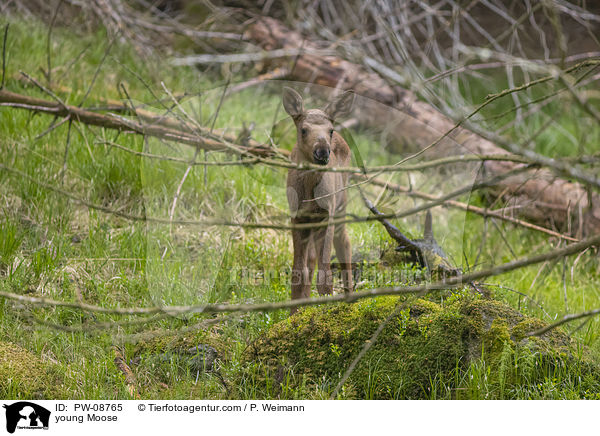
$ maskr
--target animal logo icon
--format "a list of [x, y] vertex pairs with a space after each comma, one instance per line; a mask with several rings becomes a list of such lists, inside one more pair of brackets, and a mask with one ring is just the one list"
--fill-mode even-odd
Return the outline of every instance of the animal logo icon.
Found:
[[22, 401], [7, 405], [2, 405], [6, 410], [6, 428], [9, 433], [14, 433], [17, 427], [22, 428], [35, 429], [39, 428], [48, 429], [51, 412], [43, 407], [31, 402]]

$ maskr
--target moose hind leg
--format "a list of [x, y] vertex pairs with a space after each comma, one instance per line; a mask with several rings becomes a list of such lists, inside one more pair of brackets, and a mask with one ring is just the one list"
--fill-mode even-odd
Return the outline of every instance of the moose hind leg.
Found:
[[307, 249], [307, 257], [308, 277], [308, 281], [309, 285], [308, 294], [302, 297], [307, 298], [310, 296], [310, 284], [312, 284], [314, 273], [316, 266], [317, 258], [317, 254], [315, 246], [314, 238], [311, 237]]
[[334, 238], [334, 244], [337, 257], [340, 263], [342, 279], [345, 292], [350, 292], [353, 290], [352, 257], [351, 244], [346, 229], [344, 224], [336, 226]]

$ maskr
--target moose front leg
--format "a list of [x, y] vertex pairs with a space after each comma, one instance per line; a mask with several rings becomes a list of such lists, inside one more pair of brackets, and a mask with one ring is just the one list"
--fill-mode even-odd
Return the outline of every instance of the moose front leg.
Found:
[[[308, 260], [310, 240], [310, 230], [292, 230], [292, 232], [294, 251], [292, 272], [291, 279], [291, 299], [309, 298], [310, 294], [310, 282]], [[296, 309], [292, 309], [292, 313], [294, 313]]]
[[315, 234], [315, 243], [317, 254], [318, 271], [317, 276], [317, 290], [320, 295], [332, 294], [333, 290], [333, 278], [330, 266], [331, 254], [334, 236], [334, 226], [331, 222], [331, 216], [330, 218], [327, 227], [318, 229]]

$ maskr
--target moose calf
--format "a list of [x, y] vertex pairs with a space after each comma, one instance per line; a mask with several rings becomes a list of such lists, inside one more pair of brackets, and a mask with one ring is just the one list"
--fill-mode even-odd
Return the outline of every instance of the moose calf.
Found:
[[[330, 268], [331, 249], [333, 244], [342, 269], [342, 278], [345, 292], [350, 292], [352, 288], [351, 246], [344, 224], [332, 224], [333, 219], [345, 216], [347, 197], [345, 189], [348, 177], [347, 173], [294, 169], [290, 169], [287, 178], [287, 196], [292, 218], [292, 224], [320, 224], [327, 221], [327, 226], [304, 227], [292, 230], [294, 254], [293, 258], [291, 298], [296, 299], [309, 297], [315, 263], [318, 263], [317, 289], [320, 295], [332, 294], [332, 274]], [[350, 149], [345, 141], [333, 128], [334, 118], [350, 112], [354, 99], [354, 94], [348, 91], [334, 100], [322, 110], [316, 109], [304, 110], [302, 97], [294, 90], [286, 87], [283, 93], [283, 106], [294, 122], [297, 130], [297, 142], [291, 153], [291, 160], [297, 164], [311, 163], [330, 168], [349, 166], [351, 161]]]

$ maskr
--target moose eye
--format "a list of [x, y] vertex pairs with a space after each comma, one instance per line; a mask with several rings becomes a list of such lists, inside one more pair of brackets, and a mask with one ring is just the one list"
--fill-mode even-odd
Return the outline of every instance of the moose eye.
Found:
[[306, 136], [307, 132], [307, 129], [306, 128], [302, 128], [301, 131], [302, 136]]
[[334, 129], [330, 129], [329, 133], [330, 135], [331, 138], [332, 136], [334, 131], [332, 130]]

